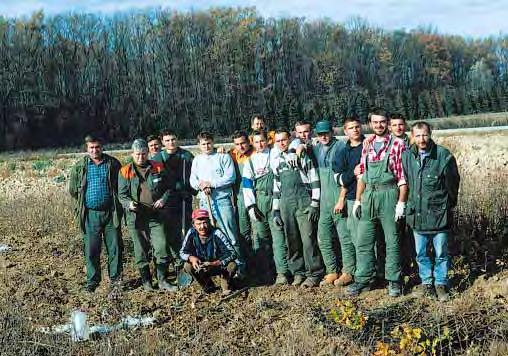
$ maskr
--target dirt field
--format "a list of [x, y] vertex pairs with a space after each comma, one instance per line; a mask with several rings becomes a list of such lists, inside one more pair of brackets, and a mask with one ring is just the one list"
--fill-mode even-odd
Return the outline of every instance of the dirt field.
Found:
[[[70, 199], [65, 190], [69, 168], [75, 159], [13, 159], [0, 163], [0, 245], [9, 246], [10, 250], [0, 252], [0, 355], [134, 354], [211, 354], [358, 355], [433, 354], [508, 355], [508, 224], [508, 132], [486, 134], [436, 138], [456, 154], [462, 177], [460, 201], [456, 214], [457, 224], [452, 245], [452, 301], [443, 304], [415, 298], [409, 294], [397, 299], [388, 298], [381, 288], [349, 302], [339, 288], [300, 289], [292, 287], [254, 287], [232, 299], [221, 302], [219, 295], [202, 296], [195, 285], [176, 294], [146, 293], [141, 290], [132, 261], [132, 247], [126, 233], [124, 237], [126, 248], [125, 276], [126, 290], [120, 295], [108, 295], [106, 271], [103, 283], [94, 295], [86, 295], [82, 290], [85, 277], [81, 239], [74, 224]], [[156, 318], [153, 326], [114, 331], [107, 335], [94, 335], [93, 340], [79, 343], [72, 342], [67, 334], [44, 334], [39, 329], [67, 323], [73, 309], [86, 310], [91, 325], [114, 325], [127, 315]]]

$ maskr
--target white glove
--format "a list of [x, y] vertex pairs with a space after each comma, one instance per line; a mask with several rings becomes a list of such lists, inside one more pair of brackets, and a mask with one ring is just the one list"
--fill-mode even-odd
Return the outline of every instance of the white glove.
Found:
[[358, 219], [360, 219], [361, 215], [361, 201], [357, 200], [355, 200], [353, 205], [352, 210], [353, 216], [354, 216]]
[[395, 221], [398, 221], [404, 218], [405, 214], [405, 210], [406, 204], [405, 202], [399, 202], [401, 201], [397, 202], [395, 209]]
[[298, 166], [298, 157], [296, 153], [288, 153], [287, 156], [287, 160], [286, 160], [290, 167], [295, 168], [299, 167]]

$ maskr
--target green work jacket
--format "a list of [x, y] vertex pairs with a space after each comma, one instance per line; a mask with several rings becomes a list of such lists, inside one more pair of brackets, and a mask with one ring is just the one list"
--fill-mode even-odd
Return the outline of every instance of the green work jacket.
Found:
[[403, 153], [402, 162], [405, 176], [409, 191], [409, 195], [406, 210], [406, 221], [415, 231], [423, 233], [432, 233], [449, 230], [451, 223], [451, 208], [456, 207], [460, 179], [455, 158], [447, 149], [436, 144], [431, 140], [428, 147], [428, 155], [421, 161], [417, 146], [413, 145]]

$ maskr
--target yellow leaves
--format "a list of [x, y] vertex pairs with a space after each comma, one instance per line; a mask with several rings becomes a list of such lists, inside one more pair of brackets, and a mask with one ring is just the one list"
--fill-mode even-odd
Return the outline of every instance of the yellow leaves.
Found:
[[352, 330], [359, 330], [365, 327], [368, 318], [363, 312], [359, 311], [356, 307], [352, 302], [348, 300], [344, 301], [338, 300], [336, 304], [335, 308], [332, 308], [329, 315], [332, 320], [338, 324], [342, 325]]

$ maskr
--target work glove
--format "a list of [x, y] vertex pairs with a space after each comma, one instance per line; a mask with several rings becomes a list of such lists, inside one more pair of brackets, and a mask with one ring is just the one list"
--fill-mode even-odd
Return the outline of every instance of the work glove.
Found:
[[274, 210], [273, 213], [273, 222], [275, 226], [278, 230], [282, 230], [284, 226], [284, 224], [282, 220], [280, 215], [280, 211], [278, 210]]
[[355, 200], [355, 201], [352, 208], [352, 212], [354, 216], [358, 219], [362, 218], [361, 217], [361, 202], [359, 200]]
[[264, 219], [264, 215], [263, 214], [255, 204], [252, 205], [248, 207], [248, 212], [251, 219], [251, 220], [259, 222], [263, 220]]
[[309, 206], [309, 207], [305, 209], [304, 213], [307, 214], [308, 214], [308, 221], [314, 223], [316, 223], [319, 219], [319, 207]]
[[404, 202], [399, 202], [401, 201], [397, 202], [395, 209], [395, 221], [398, 221], [404, 218], [405, 216], [405, 211], [406, 203]]
[[294, 152], [292, 152], [287, 154], [287, 158], [286, 160], [289, 166], [294, 169], [298, 167], [298, 155]]

